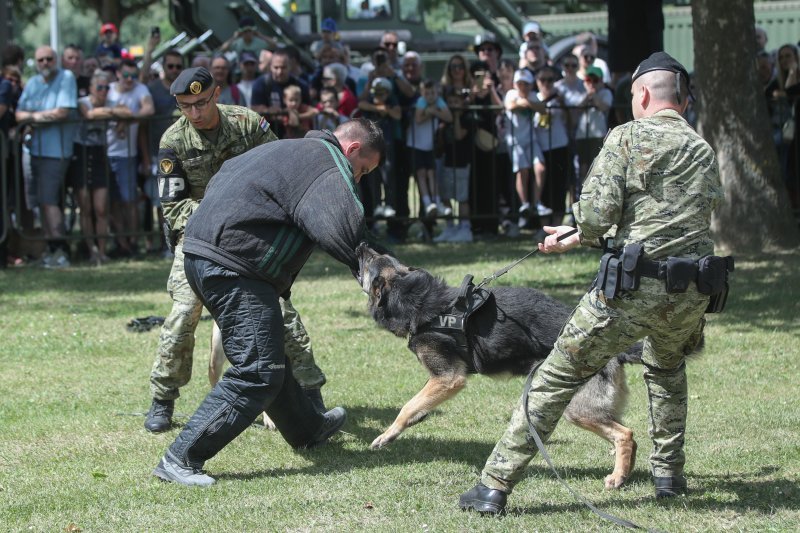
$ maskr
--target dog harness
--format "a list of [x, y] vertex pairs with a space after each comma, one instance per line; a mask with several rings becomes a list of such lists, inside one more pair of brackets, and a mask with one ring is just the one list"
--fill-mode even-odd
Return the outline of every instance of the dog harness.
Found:
[[489, 299], [493, 298], [493, 294], [489, 291], [473, 284], [473, 276], [469, 273], [463, 280], [457, 297], [450, 307], [427, 323], [418, 325], [417, 334], [432, 331], [451, 336], [457, 343], [460, 357], [469, 367], [470, 373], [480, 373], [483, 369], [481, 362], [474, 354], [467, 333], [469, 317], [484, 305]]

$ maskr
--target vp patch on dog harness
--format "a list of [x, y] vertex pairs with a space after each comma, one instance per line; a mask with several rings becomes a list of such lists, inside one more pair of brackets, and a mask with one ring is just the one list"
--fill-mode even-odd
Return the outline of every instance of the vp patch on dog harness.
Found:
[[474, 355], [467, 336], [467, 329], [469, 317], [484, 305], [493, 296], [490, 291], [475, 287], [472, 275], [467, 275], [462, 282], [458, 295], [453, 305], [444, 312], [435, 317], [432, 321], [419, 327], [417, 332], [434, 330], [448, 335], [455, 339], [459, 347], [461, 359], [470, 365], [472, 372], [481, 372], [482, 364]]

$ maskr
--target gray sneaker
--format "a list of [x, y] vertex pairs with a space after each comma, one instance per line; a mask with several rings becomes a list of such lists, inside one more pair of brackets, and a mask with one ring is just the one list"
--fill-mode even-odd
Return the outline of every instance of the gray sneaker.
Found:
[[198, 468], [184, 466], [178, 463], [171, 454], [167, 452], [153, 471], [153, 475], [166, 482], [175, 482], [187, 486], [199, 486], [203, 487], [213, 485], [216, 480], [208, 475], [202, 470]]

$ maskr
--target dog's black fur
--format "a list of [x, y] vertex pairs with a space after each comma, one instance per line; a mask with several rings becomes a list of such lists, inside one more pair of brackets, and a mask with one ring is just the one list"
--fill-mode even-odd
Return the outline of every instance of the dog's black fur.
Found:
[[[525, 375], [549, 354], [561, 329], [569, 317], [570, 308], [533, 288], [498, 287], [491, 290], [491, 298], [469, 318], [466, 333], [473, 352], [465, 356], [454, 337], [440, 331], [434, 331], [423, 327], [451, 308], [459, 292], [425, 270], [405, 266], [392, 256], [379, 254], [363, 244], [358, 250], [361, 288], [369, 295], [369, 312], [377, 323], [397, 336], [409, 338], [409, 346], [431, 375], [424, 389], [404, 406], [394, 423], [371, 444], [374, 449], [385, 446], [395, 439], [409, 426], [420, 421], [435, 407], [462, 390], [468, 373]], [[564, 415], [569, 421], [614, 443], [617, 455], [616, 471], [606, 478], [606, 487], [617, 488], [623, 484], [633, 466], [636, 444], [629, 429], [621, 425], [620, 419], [628, 395], [622, 363], [641, 363], [641, 344], [637, 344], [628, 351], [617, 355], [575, 395]]]

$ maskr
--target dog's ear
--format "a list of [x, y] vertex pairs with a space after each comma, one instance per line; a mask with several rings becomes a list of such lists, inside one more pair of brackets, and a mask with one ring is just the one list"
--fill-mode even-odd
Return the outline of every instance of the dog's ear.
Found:
[[384, 297], [388, 292], [388, 285], [386, 279], [382, 276], [377, 276], [372, 280], [371, 287], [371, 291], [370, 296], [377, 306], [382, 306], [385, 302]]

